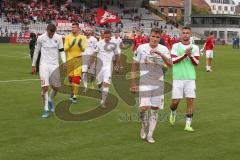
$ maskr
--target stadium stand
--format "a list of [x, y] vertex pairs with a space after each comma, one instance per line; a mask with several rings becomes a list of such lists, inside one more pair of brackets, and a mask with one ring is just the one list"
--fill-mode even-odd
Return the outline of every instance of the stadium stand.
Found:
[[[86, 6], [82, 3], [70, 3], [66, 0], [56, 0], [52, 1], [42, 0], [33, 1], [31, 0], [11, 1], [3, 0], [1, 6], [1, 14], [0, 27], [1, 36], [9, 36], [20, 35], [26, 32], [33, 32], [39, 34], [44, 33], [46, 28], [47, 24], [57, 20], [77, 21], [86, 25], [91, 26], [96, 26], [96, 8], [90, 8]], [[152, 27], [157, 27], [161, 28], [165, 30], [171, 35], [179, 35], [179, 30], [175, 26], [166, 23], [166, 21], [161, 18], [148, 10], [144, 8], [138, 8], [124, 7], [117, 5], [110, 5], [106, 7], [105, 5], [106, 9], [113, 11], [118, 14], [121, 18], [121, 23], [117, 24], [112, 24], [108, 27], [114, 30], [118, 30], [123, 31], [124, 35], [129, 35], [132, 31], [141, 30], [147, 35]], [[98, 26], [95, 30], [101, 30], [103, 26]], [[67, 31], [63, 31], [62, 34], [67, 34]]]

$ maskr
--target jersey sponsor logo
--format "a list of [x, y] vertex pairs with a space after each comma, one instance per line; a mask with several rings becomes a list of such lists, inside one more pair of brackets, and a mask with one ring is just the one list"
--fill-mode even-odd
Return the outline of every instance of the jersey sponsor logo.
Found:
[[108, 51], [112, 51], [116, 49], [117, 45], [114, 43], [108, 42], [110, 43], [106, 43], [104, 46], [104, 50]]

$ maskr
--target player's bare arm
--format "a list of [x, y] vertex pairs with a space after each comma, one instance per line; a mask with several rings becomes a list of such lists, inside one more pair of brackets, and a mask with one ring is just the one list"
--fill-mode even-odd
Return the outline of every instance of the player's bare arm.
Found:
[[164, 54], [157, 50], [154, 49], [150, 51], [151, 54], [155, 53], [156, 54], [162, 57], [162, 58], [164, 62], [167, 66], [172, 67], [173, 64], [171, 59], [170, 59], [165, 56], [164, 55]]
[[32, 64], [32, 74], [35, 74], [36, 72], [36, 65], [37, 59], [39, 55], [41, 47], [41, 43], [40, 39], [38, 39], [36, 44], [33, 57]]
[[131, 79], [131, 86], [130, 91], [134, 93], [136, 93], [138, 91], [138, 87], [136, 83], [137, 71], [139, 67], [139, 63], [137, 61], [133, 60], [132, 65], [130, 77]]
[[188, 52], [188, 57], [189, 57], [193, 65], [197, 66], [199, 63], [199, 61], [200, 57], [198, 56], [194, 56], [192, 53], [192, 48], [189, 52], [188, 50], [189, 54]]
[[185, 53], [181, 56], [179, 56], [172, 54], [171, 55], [173, 64], [176, 64], [182, 61], [186, 58], [188, 57], [187, 53]]

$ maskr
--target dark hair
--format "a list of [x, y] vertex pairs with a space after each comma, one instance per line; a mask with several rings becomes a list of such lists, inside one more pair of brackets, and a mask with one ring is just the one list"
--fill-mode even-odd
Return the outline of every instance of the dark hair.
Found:
[[111, 31], [110, 30], [106, 30], [105, 29], [104, 34], [111, 34]]
[[191, 28], [186, 26], [185, 26], [181, 29], [183, 30], [184, 29], [191, 30]]
[[79, 23], [78, 22], [74, 22], [73, 21], [72, 26], [75, 25], [79, 27]]
[[213, 35], [213, 31], [212, 32], [211, 30], [210, 35]]
[[36, 38], [36, 34], [32, 32], [31, 34], [30, 32], [30, 38], [33, 38], [31, 39]]
[[150, 33], [154, 32], [155, 33], [161, 34], [162, 32], [163, 31], [159, 28], [152, 28]]
[[56, 31], [56, 26], [53, 24], [48, 24], [47, 29], [48, 31], [52, 32], [52, 33]]

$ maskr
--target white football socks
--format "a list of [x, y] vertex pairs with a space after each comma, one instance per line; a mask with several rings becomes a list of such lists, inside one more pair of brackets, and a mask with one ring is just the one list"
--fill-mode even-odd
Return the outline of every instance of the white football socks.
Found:
[[148, 127], [149, 122], [148, 118], [147, 111], [143, 112], [140, 112], [140, 117], [142, 125], [142, 128], [147, 129]]
[[87, 79], [87, 73], [83, 73], [83, 85], [86, 89], [88, 84]]
[[188, 117], [186, 117], [186, 126], [191, 126], [192, 118]]
[[57, 91], [56, 91], [53, 89], [51, 89], [49, 98], [47, 99], [52, 102], [53, 98], [57, 95]]
[[48, 92], [44, 93], [43, 92], [42, 90], [41, 93], [44, 106], [44, 110], [47, 111], [49, 111], [48, 106]]
[[149, 120], [149, 128], [148, 137], [152, 137], [153, 135], [154, 130], [155, 130], [158, 119], [158, 111], [156, 110], [151, 110], [151, 114]]
[[102, 87], [102, 99], [101, 103], [105, 102], [107, 98], [109, 89], [109, 87]]

